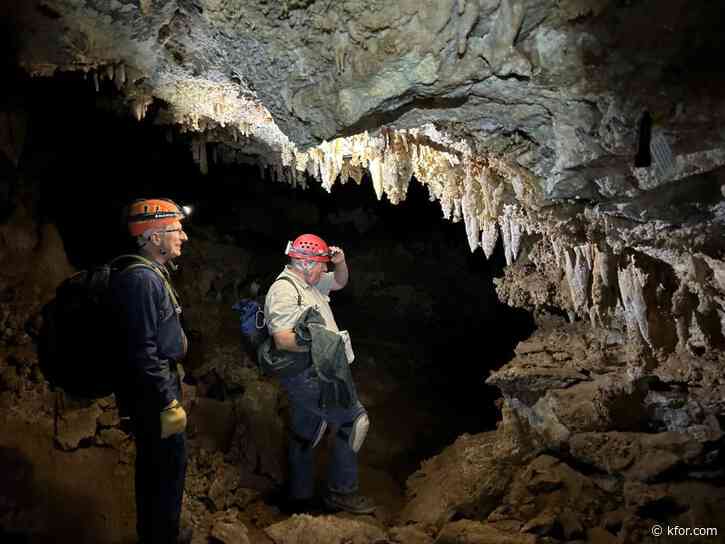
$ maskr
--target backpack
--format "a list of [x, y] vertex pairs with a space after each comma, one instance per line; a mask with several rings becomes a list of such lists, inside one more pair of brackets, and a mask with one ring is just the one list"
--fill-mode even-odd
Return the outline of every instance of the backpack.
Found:
[[[264, 342], [270, 337], [264, 313], [264, 307], [263, 296], [258, 296], [255, 298], [243, 298], [231, 308], [239, 313], [241, 338], [242, 348], [249, 358], [256, 362], [257, 360], [257, 352]], [[300, 308], [302, 305], [302, 297], [297, 287], [293, 281], [286, 277], [279, 277], [270, 286], [274, 285], [278, 281], [285, 281], [291, 284], [297, 293], [297, 303]]]
[[174, 305], [178, 305], [178, 300], [168, 281], [148, 260], [139, 255], [121, 255], [110, 262], [88, 270], [82, 270], [66, 279], [57, 287], [55, 297], [42, 308], [43, 321], [38, 340], [39, 363], [44, 376], [53, 388], [60, 388], [72, 396], [96, 399], [110, 395], [118, 389], [121, 365], [118, 355], [121, 351], [117, 345], [118, 339], [115, 335], [118, 325], [111, 306], [110, 293], [111, 278], [115, 275], [140, 266], [151, 268], [162, 277]]

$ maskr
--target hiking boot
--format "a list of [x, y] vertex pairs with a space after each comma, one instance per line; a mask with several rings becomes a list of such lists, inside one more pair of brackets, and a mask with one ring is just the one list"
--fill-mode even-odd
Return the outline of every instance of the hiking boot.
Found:
[[376, 508], [375, 503], [369, 498], [363, 495], [357, 494], [340, 494], [331, 492], [323, 498], [326, 508], [337, 511], [342, 510], [354, 514], [370, 514], [374, 512]]

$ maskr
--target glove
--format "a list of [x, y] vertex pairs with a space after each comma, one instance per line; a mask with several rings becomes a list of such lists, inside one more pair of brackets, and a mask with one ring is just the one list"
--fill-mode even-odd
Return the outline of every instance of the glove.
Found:
[[173, 400], [160, 414], [161, 432], [161, 438], [164, 439], [176, 434], [183, 432], [186, 428], [187, 418], [185, 410], [177, 400]]

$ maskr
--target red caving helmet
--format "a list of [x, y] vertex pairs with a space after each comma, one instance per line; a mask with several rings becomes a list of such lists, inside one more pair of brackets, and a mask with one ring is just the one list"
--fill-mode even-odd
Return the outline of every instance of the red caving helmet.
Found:
[[329, 248], [326, 242], [318, 236], [311, 234], [303, 234], [298, 237], [292, 242], [288, 242], [285, 254], [291, 258], [315, 261], [320, 262], [330, 262], [330, 253]]

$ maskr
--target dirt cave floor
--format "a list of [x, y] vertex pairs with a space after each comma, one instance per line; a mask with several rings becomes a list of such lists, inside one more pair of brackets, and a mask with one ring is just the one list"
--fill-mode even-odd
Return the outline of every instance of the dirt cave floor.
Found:
[[[135, 543], [135, 519], [133, 493], [134, 442], [118, 428], [118, 418], [112, 398], [90, 403], [70, 399], [61, 393], [50, 391], [43, 379], [22, 379], [22, 371], [15, 388], [0, 393], [0, 464], [6, 468], [0, 475], [0, 525], [4, 542], [54, 542]], [[260, 379], [252, 368], [240, 369], [245, 392], [219, 400], [204, 395], [209, 385], [185, 386], [186, 402], [190, 414], [188, 431], [190, 459], [184, 504], [183, 523], [194, 527], [194, 542], [235, 541], [233, 526], [244, 527], [250, 542], [272, 542], [263, 529], [290, 517], [281, 509], [283, 496], [286, 408], [284, 395], [272, 381]], [[360, 396], [370, 415], [371, 428], [360, 455], [360, 490], [374, 499], [379, 507], [374, 515], [356, 517], [341, 513], [334, 515], [357, 520], [383, 529], [394, 526], [405, 501], [405, 481], [425, 457], [437, 453], [455, 438], [448, 426], [449, 408], [436, 402], [435, 393], [412, 380], [399, 380], [368, 357], [357, 362], [355, 374]], [[328, 445], [326, 439], [318, 449], [317, 488], [323, 489]], [[320, 509], [315, 515], [330, 514]]]

